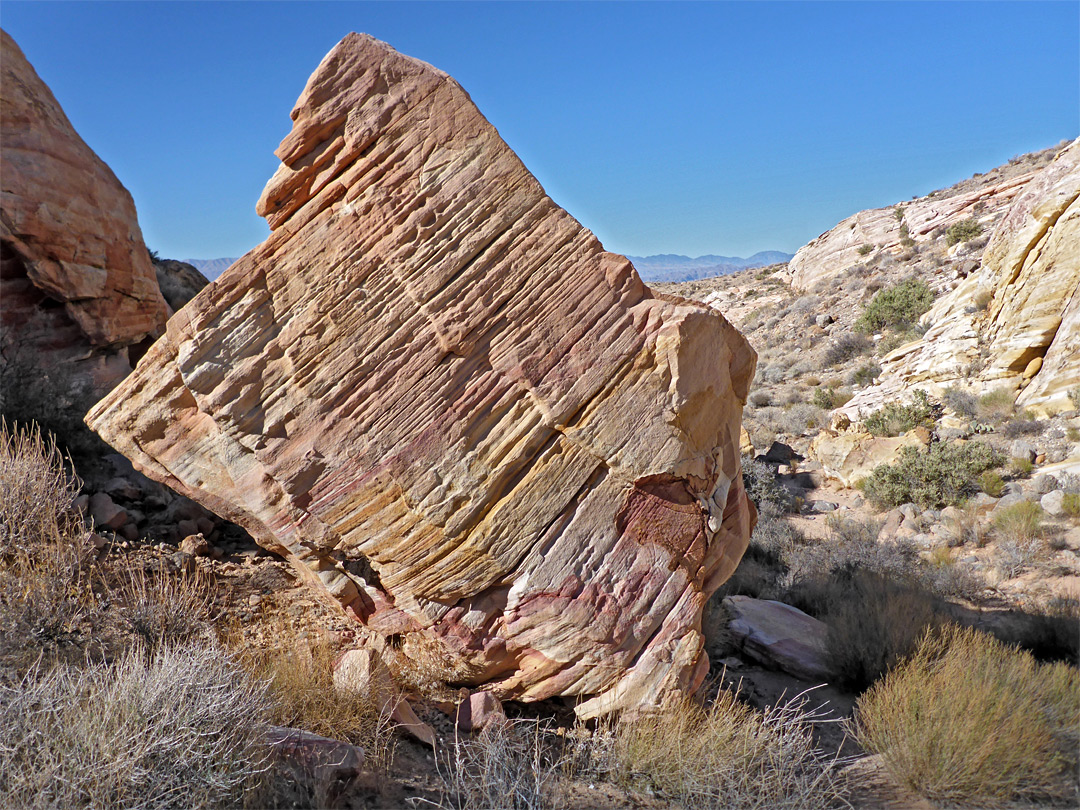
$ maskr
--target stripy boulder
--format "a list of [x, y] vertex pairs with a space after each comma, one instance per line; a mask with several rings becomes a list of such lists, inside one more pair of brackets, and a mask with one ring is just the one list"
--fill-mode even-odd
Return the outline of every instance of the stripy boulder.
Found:
[[80, 139], [52, 94], [8, 34], [0, 30], [0, 150], [3, 162], [0, 202], [0, 299], [3, 308], [0, 362], [10, 385], [31, 373], [35, 380], [42, 370], [62, 370], [100, 396], [131, 371], [144, 342], [161, 335], [168, 314], [139, 227], [132, 198], [106, 164]]
[[292, 112], [293, 127], [276, 152], [282, 163], [257, 204], [273, 233], [180, 311], [128, 380], [92, 410], [87, 422], [146, 473], [245, 527], [262, 545], [285, 555], [390, 649], [454, 686], [485, 686], [495, 697], [527, 700], [575, 696], [582, 717], [655, 702], [668, 690], [695, 687], [707, 672], [700, 618], [706, 599], [735, 570], [756, 516], [742, 489], [739, 447], [741, 413], [757, 357], [742, 336], [715, 309], [649, 291], [626, 258], [605, 252], [597, 239], [551, 200], [453, 78], [368, 36], [350, 34], [322, 60]]

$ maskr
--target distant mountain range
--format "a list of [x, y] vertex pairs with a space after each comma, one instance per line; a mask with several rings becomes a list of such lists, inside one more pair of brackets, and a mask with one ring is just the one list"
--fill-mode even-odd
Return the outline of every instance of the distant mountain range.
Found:
[[189, 258], [180, 260], [193, 266], [201, 272], [207, 279], [212, 281], [218, 278], [229, 266], [236, 261], [236, 258], [196, 259]]
[[793, 255], [778, 251], [761, 251], [747, 258], [712, 255], [706, 255], [695, 258], [674, 254], [664, 254], [642, 257], [628, 256], [645, 282], [677, 282], [688, 281], [728, 274], [744, 269], [766, 266], [789, 261]]
[[[694, 258], [675, 254], [664, 254], [642, 257], [628, 256], [644, 281], [651, 282], [682, 282], [729, 274], [740, 270], [787, 262], [794, 255], [776, 251], [761, 251], [747, 258], [712, 255], [706, 255]], [[189, 259], [182, 260], [194, 266], [209, 280], [216, 280], [237, 258]]]

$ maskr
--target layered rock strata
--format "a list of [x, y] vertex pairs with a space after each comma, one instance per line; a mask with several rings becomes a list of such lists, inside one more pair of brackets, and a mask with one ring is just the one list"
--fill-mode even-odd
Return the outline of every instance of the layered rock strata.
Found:
[[19, 363], [35, 369], [61, 369], [102, 396], [129, 372], [143, 342], [162, 333], [167, 309], [140, 231], [132, 198], [110, 169], [79, 137], [50, 91], [6, 32], [0, 32], [0, 144], [4, 169], [0, 175], [0, 293], [3, 330], [0, 363]]
[[[854, 266], [882, 254], [898, 255], [903, 252], [905, 235], [916, 244], [930, 240], [935, 233], [963, 220], [974, 219], [985, 224], [992, 223], [1027, 187], [1039, 172], [1026, 172], [1017, 176], [971, 191], [947, 197], [927, 196], [897, 206], [859, 211], [799, 249], [779, 276], [790, 283], [796, 290], [809, 290], [820, 284], [845, 275]], [[860, 251], [872, 251], [864, 256]]]
[[921, 340], [895, 350], [882, 360], [883, 372], [877, 384], [855, 396], [842, 410], [854, 418], [920, 386], [938, 394], [951, 385], [977, 393], [1003, 389], [1015, 395], [1017, 405], [1045, 414], [1073, 409], [1068, 393], [1080, 386], [1080, 140], [1073, 142], [1025, 187], [992, 233], [978, 270], [935, 304], [922, 320], [931, 325]]
[[282, 163], [257, 204], [273, 233], [177, 314], [130, 378], [89, 414], [90, 425], [150, 475], [245, 527], [263, 545], [286, 555], [377, 636], [430, 675], [457, 686], [483, 686], [501, 697], [528, 700], [571, 695], [582, 717], [654, 702], [667, 690], [694, 687], [706, 674], [700, 613], [708, 596], [731, 574], [745, 549], [755, 516], [742, 488], [739, 451], [741, 412], [757, 358], [745, 340], [715, 309], [651, 293], [625, 258], [605, 252], [594, 235], [556, 206], [453, 79], [367, 36], [350, 34], [319, 64], [292, 113], [293, 128], [276, 152]]

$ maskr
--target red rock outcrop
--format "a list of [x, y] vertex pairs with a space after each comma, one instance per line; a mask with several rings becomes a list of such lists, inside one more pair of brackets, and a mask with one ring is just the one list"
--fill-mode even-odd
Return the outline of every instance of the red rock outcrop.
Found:
[[453, 78], [368, 36], [349, 34], [318, 66], [292, 113], [293, 128], [276, 152], [283, 162], [258, 203], [273, 233], [176, 315], [130, 377], [87, 416], [91, 426], [148, 474], [248, 529], [261, 544], [286, 555], [375, 635], [454, 686], [484, 686], [498, 696], [523, 700], [579, 695], [581, 716], [654, 702], [664, 691], [698, 685], [708, 668], [700, 628], [703, 603], [733, 571], [746, 546], [755, 515], [742, 487], [739, 450], [741, 413], [757, 357], [743, 338], [715, 309], [650, 292], [626, 258], [605, 252], [597, 239], [551, 200]]
[[0, 32], [0, 151], [3, 163], [0, 202], [0, 298], [2, 302], [3, 358], [47, 368], [61, 367], [73, 376], [85, 380], [101, 396], [132, 370], [129, 348], [163, 332], [167, 312], [138, 223], [132, 198], [110, 169], [78, 136], [50, 91], [6, 32]]

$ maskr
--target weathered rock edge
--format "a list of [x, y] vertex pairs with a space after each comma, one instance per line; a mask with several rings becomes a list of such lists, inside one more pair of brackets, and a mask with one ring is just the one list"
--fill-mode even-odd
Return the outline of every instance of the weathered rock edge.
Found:
[[597, 239], [551, 200], [453, 78], [366, 35], [350, 34], [322, 60], [292, 112], [293, 128], [276, 152], [283, 162], [258, 202], [273, 234], [179, 312], [127, 381], [91, 411], [87, 422], [146, 473], [248, 529], [262, 545], [286, 555], [375, 634], [434, 677], [457, 686], [484, 686], [500, 697], [529, 701], [558, 696], [579, 697], [583, 717], [657, 702], [666, 690], [695, 688], [709, 669], [700, 628], [704, 601], [735, 570], [756, 516], [742, 488], [739, 449], [741, 413], [757, 357], [746, 341], [715, 309], [648, 290], [626, 258], [605, 252]]
[[114, 174], [76, 132], [53, 95], [9, 35], [0, 30], [0, 144], [3, 166], [0, 181], [0, 295], [4, 333], [0, 342], [0, 362], [25, 364], [28, 375], [64, 373], [84, 382], [100, 397], [130, 372], [141, 342], [162, 335], [168, 313], [138, 223], [133, 199]]

